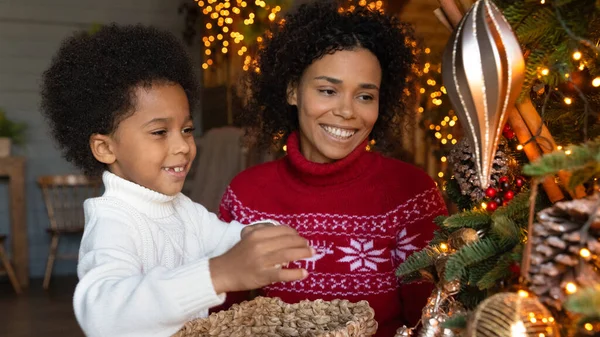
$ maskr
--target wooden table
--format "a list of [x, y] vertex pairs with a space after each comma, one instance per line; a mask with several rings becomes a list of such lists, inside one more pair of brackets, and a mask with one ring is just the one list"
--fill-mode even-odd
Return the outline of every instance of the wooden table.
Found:
[[25, 193], [25, 158], [19, 157], [5, 157], [0, 159], [0, 177], [8, 177], [9, 183], [10, 230], [9, 238], [11, 242], [12, 260], [17, 278], [24, 289], [29, 286], [29, 264], [28, 233], [26, 220]]

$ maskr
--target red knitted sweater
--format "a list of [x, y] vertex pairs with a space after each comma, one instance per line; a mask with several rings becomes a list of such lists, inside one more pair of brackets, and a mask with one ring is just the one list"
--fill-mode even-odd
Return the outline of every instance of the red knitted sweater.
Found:
[[[307, 161], [300, 152], [298, 136], [295, 132], [287, 140], [287, 157], [248, 169], [233, 179], [222, 200], [220, 214], [224, 221], [236, 220], [246, 224], [263, 219], [272, 219], [296, 229], [315, 249], [317, 254], [309, 260], [295, 262], [309, 271], [309, 277], [302, 281], [274, 284], [263, 289], [265, 296], [278, 297], [291, 304], [306, 299], [346, 299], [352, 301], [367, 300], [374, 309], [379, 326], [377, 336], [393, 336], [397, 328], [403, 324], [412, 325], [420, 318], [422, 308], [432, 289], [428, 284], [400, 285], [395, 275], [395, 269], [411, 253], [425, 246], [432, 237], [435, 226], [432, 221], [436, 216], [446, 214], [445, 205], [432, 179], [424, 172], [406, 163], [365, 150], [365, 142], [344, 159], [330, 164], [319, 164]], [[230, 294], [228, 303], [237, 298], [235, 294]]]

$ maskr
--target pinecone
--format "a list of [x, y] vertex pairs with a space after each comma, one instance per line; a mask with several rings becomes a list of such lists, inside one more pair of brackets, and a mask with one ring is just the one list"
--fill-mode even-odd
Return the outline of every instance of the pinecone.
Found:
[[[477, 203], [485, 198], [485, 189], [482, 188], [478, 177], [474, 158], [474, 154], [467, 140], [463, 139], [452, 149], [448, 157], [448, 161], [452, 166], [452, 170], [454, 177], [458, 183], [462, 194], [470, 197], [472, 201]], [[495, 187], [499, 186], [499, 179], [503, 176], [507, 175], [509, 171], [509, 165], [511, 159], [507, 151], [508, 145], [505, 140], [501, 140], [498, 145], [498, 148], [495, 155], [491, 172], [490, 183], [490, 187]]]
[[[600, 273], [594, 264], [593, 255], [600, 255], [600, 210], [596, 209], [596, 215], [587, 234], [587, 238], [582, 245], [582, 229], [599, 201], [600, 196], [596, 194], [587, 198], [557, 203], [537, 213], [537, 220], [529, 237], [532, 242], [531, 262], [529, 274], [532, 285], [529, 289], [537, 295], [543, 303], [558, 310], [562, 309], [562, 304], [567, 297], [566, 288], [567, 284], [571, 282], [579, 288], [589, 286], [600, 282]], [[590, 254], [581, 254], [584, 248], [588, 249]]]

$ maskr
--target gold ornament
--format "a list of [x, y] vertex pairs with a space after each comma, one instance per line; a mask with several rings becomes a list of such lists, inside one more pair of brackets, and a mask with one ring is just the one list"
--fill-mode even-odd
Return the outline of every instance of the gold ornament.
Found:
[[479, 0], [472, 7], [455, 30], [446, 48], [443, 58], [443, 81], [451, 102], [464, 126], [467, 137], [472, 147], [480, 185], [482, 189], [488, 188], [495, 153], [502, 129], [506, 121], [508, 108], [512, 106], [519, 94], [524, 78], [524, 58], [518, 42], [507, 21], [491, 0]]
[[448, 243], [452, 249], [459, 250], [463, 247], [472, 243], [479, 240], [479, 236], [476, 230], [471, 228], [462, 228], [450, 234], [448, 239]]
[[559, 330], [553, 318], [548, 309], [541, 304], [536, 298], [520, 296], [518, 293], [499, 293], [488, 298], [481, 303], [476, 309], [471, 320], [468, 325], [467, 332], [467, 337], [539, 337], [543, 335], [545, 337], [559, 337]]
[[396, 337], [409, 337], [413, 336], [413, 329], [411, 328], [409, 328], [404, 325], [404, 326], [401, 327], [397, 329], [395, 336]]

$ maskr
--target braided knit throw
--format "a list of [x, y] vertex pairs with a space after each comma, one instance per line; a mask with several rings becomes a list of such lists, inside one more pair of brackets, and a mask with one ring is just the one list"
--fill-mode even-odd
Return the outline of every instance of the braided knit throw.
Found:
[[229, 310], [211, 314], [208, 318], [194, 320], [189, 322], [177, 333], [172, 337], [240, 337], [244, 336], [263, 337], [286, 337], [290, 336], [307, 337], [365, 337], [372, 336], [377, 331], [377, 323], [374, 319], [374, 311], [369, 305], [367, 301], [352, 303], [346, 300], [325, 301], [321, 300], [311, 301], [306, 300], [296, 304], [287, 304], [278, 298], [258, 297], [253, 300], [233, 305]]

